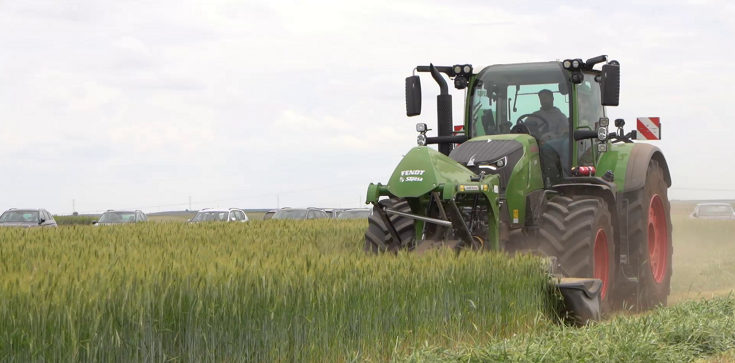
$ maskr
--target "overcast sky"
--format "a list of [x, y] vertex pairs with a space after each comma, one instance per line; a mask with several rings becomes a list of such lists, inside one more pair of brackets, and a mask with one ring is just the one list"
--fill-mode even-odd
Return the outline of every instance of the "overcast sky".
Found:
[[[404, 80], [416, 65], [470, 63], [479, 68], [489, 64], [591, 57], [605, 53], [622, 64], [621, 106], [609, 109], [611, 118], [626, 118], [630, 130], [638, 116], [660, 116], [663, 124], [660, 145], [668, 159], [674, 181], [671, 198], [735, 198], [735, 190], [735, 173], [731, 166], [734, 115], [732, 105], [735, 72], [730, 65], [735, 56], [735, 6], [723, 1], [619, 1], [615, 2], [485, 1], [244, 1], [210, 0], [204, 1], [0, 0], [0, 155], [0, 210], [12, 207], [43, 207], [56, 214], [71, 213], [73, 199], [79, 213], [118, 208], [140, 208], [147, 212], [189, 208], [216, 207], [262, 208], [312, 206], [359, 207], [369, 182], [386, 182], [402, 155], [415, 145], [417, 121], [436, 126], [435, 99], [438, 87], [429, 76], [423, 78], [424, 113], [416, 118], [405, 117]], [[455, 105], [460, 106], [462, 93], [455, 90]], [[455, 124], [461, 123], [460, 107], [454, 113]]]

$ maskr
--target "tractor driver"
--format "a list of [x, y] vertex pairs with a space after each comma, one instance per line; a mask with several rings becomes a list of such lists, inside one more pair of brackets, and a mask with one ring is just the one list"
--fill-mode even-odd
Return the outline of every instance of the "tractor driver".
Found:
[[540, 143], [541, 155], [544, 171], [544, 175], [554, 184], [561, 182], [561, 178], [565, 170], [569, 170], [568, 153], [569, 155], [569, 129], [570, 125], [569, 120], [561, 110], [553, 105], [554, 101], [554, 97], [553, 92], [547, 89], [544, 89], [538, 92], [541, 108], [532, 114], [542, 117], [548, 124], [548, 131], [543, 122], [537, 118], [530, 116], [528, 121], [533, 120], [538, 126], [543, 126], [544, 132], [538, 139]]
[[532, 114], [540, 116], [549, 123], [548, 129], [541, 138], [545, 140], [549, 140], [558, 139], [567, 135], [569, 131], [569, 120], [560, 109], [554, 106], [554, 97], [553, 92], [547, 89], [544, 89], [538, 92], [538, 95], [541, 106], [541, 108]]

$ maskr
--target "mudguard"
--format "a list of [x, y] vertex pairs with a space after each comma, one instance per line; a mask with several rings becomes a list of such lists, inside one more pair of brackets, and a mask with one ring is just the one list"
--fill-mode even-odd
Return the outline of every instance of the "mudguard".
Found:
[[649, 144], [640, 143], [636, 143], [631, 150], [627, 167], [624, 187], [623, 192], [627, 192], [637, 190], [644, 187], [645, 179], [649, 163], [651, 159], [656, 159], [664, 170], [664, 177], [668, 187], [670, 187], [672, 183], [668, 165], [662, 152], [657, 146]]
[[586, 325], [593, 321], [597, 321], [601, 319], [600, 295], [602, 284], [601, 279], [585, 278], [560, 278], [556, 286], [560, 291], [563, 297], [564, 303], [562, 315], [577, 325]]

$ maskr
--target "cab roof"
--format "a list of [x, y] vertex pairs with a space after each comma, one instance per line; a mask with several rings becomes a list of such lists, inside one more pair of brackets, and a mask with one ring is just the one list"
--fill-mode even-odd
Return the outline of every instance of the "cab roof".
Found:
[[491, 65], [484, 68], [478, 73], [476, 79], [493, 84], [501, 84], [499, 85], [512, 84], [520, 85], [527, 84], [558, 84], [562, 94], [567, 94], [571, 86], [567, 71], [563, 67], [560, 61], [548, 61], [546, 62], [539, 62], [508, 64], [501, 64]]

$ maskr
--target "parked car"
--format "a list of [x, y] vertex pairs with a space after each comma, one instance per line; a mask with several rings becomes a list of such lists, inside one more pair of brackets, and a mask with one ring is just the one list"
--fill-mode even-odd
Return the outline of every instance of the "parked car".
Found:
[[342, 211], [337, 217], [337, 219], [366, 219], [370, 217], [373, 213], [373, 209], [363, 208], [356, 209], [350, 209]]
[[149, 222], [146, 214], [139, 210], [108, 210], [102, 214], [99, 220], [93, 222], [94, 225], [111, 225], [133, 223]]
[[241, 209], [233, 208], [218, 209], [212, 208], [206, 208], [199, 211], [193, 218], [188, 221], [189, 223], [212, 222], [216, 221], [233, 222], [247, 222], [250, 220], [247, 216]]
[[328, 219], [329, 217], [326, 212], [320, 209], [314, 208], [285, 208], [277, 211], [270, 219], [291, 219], [295, 220], [318, 219]]
[[267, 212], [266, 212], [263, 218], [263, 220], [267, 220], [272, 218], [272, 216], [278, 211], [276, 210], [271, 210]]
[[691, 218], [702, 219], [735, 219], [735, 209], [731, 204], [727, 203], [701, 203], [696, 205], [694, 211], [690, 215]]
[[327, 214], [330, 218], [336, 218], [340, 215], [339, 214], [348, 209], [336, 208], [334, 209], [323, 209]]
[[20, 227], [24, 228], [43, 227], [50, 227], [54, 228], [57, 227], [57, 223], [51, 214], [46, 210], [42, 208], [26, 209], [11, 208], [1, 214], [0, 217], [0, 227]]

